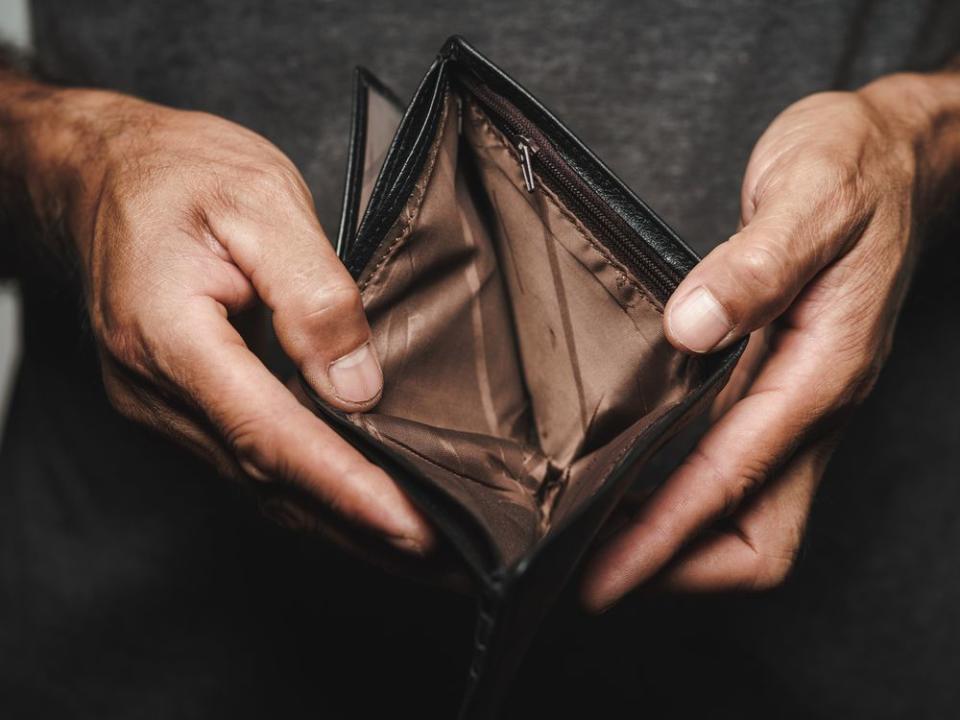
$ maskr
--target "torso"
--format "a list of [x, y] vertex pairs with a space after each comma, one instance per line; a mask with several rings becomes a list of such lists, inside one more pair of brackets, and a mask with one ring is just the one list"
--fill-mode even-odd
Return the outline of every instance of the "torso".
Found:
[[[117, 417], [104, 400], [96, 363], [75, 292], [30, 273], [23, 279], [25, 344], [22, 368], [0, 461], [0, 694], [42, 716], [202, 717], [331, 716], [342, 704], [354, 718], [390, 707], [450, 707], [465, 661], [470, 605], [399, 583], [270, 529], [198, 461]], [[884, 73], [939, 63], [957, 46], [960, 19], [950, 3], [837, 1], [791, 3], [750, 1], [591, 2], [380, 3], [242, 0], [153, 2], [94, 0], [66, 9], [62, 3], [34, 0], [35, 49], [50, 69], [71, 82], [114, 88], [174, 106], [216, 112], [260, 132], [288, 153], [309, 181], [327, 234], [335, 235], [343, 173], [353, 65], [363, 64], [408, 98], [448, 33], [461, 32], [556, 112], [695, 248], [703, 252], [732, 233], [737, 221], [740, 177], [754, 141], [775, 115], [790, 102], [822, 89], [856, 86]], [[367, 691], [355, 693], [347, 686], [358, 677]]]

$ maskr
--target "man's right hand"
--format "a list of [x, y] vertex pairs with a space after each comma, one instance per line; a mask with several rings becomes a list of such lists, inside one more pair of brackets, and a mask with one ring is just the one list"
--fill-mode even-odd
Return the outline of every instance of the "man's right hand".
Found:
[[348, 411], [367, 410], [380, 399], [382, 376], [356, 285], [338, 260], [318, 222], [308, 187], [290, 160], [265, 138], [223, 119], [201, 113], [177, 111], [113, 93], [87, 90], [50, 90], [23, 79], [0, 79], [10, 90], [1, 110], [19, 132], [1, 155], [21, 158], [23, 177], [37, 213], [61, 209], [84, 278], [91, 323], [101, 356], [105, 386], [111, 402], [123, 415], [161, 431], [214, 463], [223, 474], [252, 479], [270, 498], [284, 498], [277, 513], [309, 525], [362, 527], [391, 545], [419, 555], [433, 544], [430, 528], [388, 476], [365, 459], [304, 406], [253, 354], [227, 318], [260, 301], [271, 309], [278, 342], [316, 392], [328, 403]]

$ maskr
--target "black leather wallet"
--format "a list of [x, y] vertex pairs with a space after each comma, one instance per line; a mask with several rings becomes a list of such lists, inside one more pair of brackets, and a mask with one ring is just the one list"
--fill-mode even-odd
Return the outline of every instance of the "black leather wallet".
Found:
[[359, 69], [338, 253], [359, 285], [386, 381], [381, 401], [371, 413], [344, 414], [313, 398], [329, 424], [395, 479], [453, 546], [477, 581], [479, 617], [461, 718], [493, 717], [537, 627], [608, 515], [657, 448], [708, 404], [725, 382], [743, 348], [743, 343], [707, 357], [691, 357], [676, 351], [666, 342], [661, 325], [663, 304], [697, 259], [673, 232], [544, 107], [461, 38], [447, 40], [406, 110], [369, 72]]

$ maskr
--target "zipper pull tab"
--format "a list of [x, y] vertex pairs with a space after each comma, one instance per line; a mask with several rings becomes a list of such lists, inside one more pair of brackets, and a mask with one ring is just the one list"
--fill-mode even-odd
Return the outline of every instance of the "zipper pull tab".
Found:
[[528, 192], [533, 192], [536, 187], [532, 164], [532, 155], [536, 153], [536, 149], [532, 147], [528, 139], [521, 136], [517, 140], [517, 148], [519, 155], [521, 169], [525, 186]]

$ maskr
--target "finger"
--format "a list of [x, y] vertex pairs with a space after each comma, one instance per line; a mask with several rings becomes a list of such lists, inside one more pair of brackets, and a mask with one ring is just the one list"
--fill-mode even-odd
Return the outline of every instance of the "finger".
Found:
[[336, 545], [352, 556], [374, 565], [392, 574], [416, 581], [466, 594], [471, 587], [470, 577], [449, 547], [435, 547], [428, 557], [416, 556], [378, 542], [373, 538], [359, 534], [317, 501], [297, 488], [290, 486], [269, 486], [261, 499], [261, 509], [265, 515], [285, 528], [316, 534]]
[[[473, 586], [473, 582], [460, 560], [452, 555], [447, 547], [434, 547], [428, 562], [424, 562], [422, 558], [418, 558], [412, 563], [409, 557], [399, 556], [388, 556], [380, 551], [372, 553], [365, 547], [357, 543], [353, 535], [336, 532], [335, 524], [327, 530], [328, 536], [335, 537], [339, 544], [357, 556], [365, 559], [394, 574], [419, 581], [429, 585], [443, 588], [467, 595]], [[294, 376], [286, 384], [288, 389], [301, 404], [308, 408], [312, 407], [312, 402], [304, 391], [303, 384]]]
[[598, 549], [587, 566], [582, 592], [583, 602], [591, 609], [603, 609], [660, 571], [677, 552], [717, 518], [732, 513], [750, 493], [785, 462], [830, 411], [843, 385], [833, 377], [824, 383], [825, 370], [821, 346], [808, 347], [809, 338], [801, 331], [782, 331], [772, 356], [765, 362], [748, 394], [731, 408], [711, 427], [684, 462], [645, 504], [629, 526]]
[[769, 341], [771, 329], [768, 327], [752, 332], [747, 347], [733, 370], [727, 383], [711, 404], [710, 413], [710, 420], [714, 421], [721, 416], [737, 402], [744, 397], [754, 382], [769, 350]]
[[824, 439], [799, 451], [784, 469], [736, 513], [727, 527], [703, 536], [680, 554], [650, 585], [651, 589], [691, 593], [763, 590], [779, 586], [786, 578], [794, 565], [801, 546], [813, 498], [835, 443], [832, 439]]
[[112, 406], [122, 415], [128, 419], [143, 425], [187, 448], [214, 467], [219, 475], [239, 480], [243, 474], [236, 459], [211, 429], [193, 417], [180, 402], [159, 388], [152, 387], [150, 382], [142, 377], [134, 377], [128, 369], [116, 362], [106, 353], [101, 353], [101, 367], [105, 391]]
[[866, 210], [830, 187], [813, 170], [811, 175], [802, 175], [768, 187], [756, 200], [755, 209], [742, 229], [715, 249], [687, 275], [668, 302], [664, 314], [665, 332], [671, 343], [685, 351], [704, 353], [723, 346], [770, 322], [783, 313], [806, 284], [862, 232], [868, 219]]
[[248, 189], [249, 195], [236, 200], [243, 205], [241, 213], [232, 208], [220, 213], [211, 213], [207, 219], [210, 229], [254, 286], [259, 296], [274, 313], [274, 325], [280, 345], [296, 364], [313, 389], [326, 401], [348, 411], [367, 409], [378, 401], [382, 388], [382, 374], [363, 309], [358, 287], [337, 257], [318, 222], [302, 179], [292, 171], [278, 178], [271, 174]]
[[[734, 509], [776, 464], [782, 454], [789, 451], [789, 437], [800, 430], [792, 420], [785, 399], [774, 393], [747, 396], [728, 411], [698, 444], [684, 462], [642, 508], [629, 525], [600, 548], [591, 559], [584, 577], [583, 600], [588, 609], [599, 610], [608, 607], [630, 590], [651, 578], [688, 542], [713, 520]], [[785, 432], [769, 439], [767, 431], [779, 422], [789, 423]], [[747, 458], [731, 449], [748, 446], [753, 452]]]
[[165, 340], [159, 354], [168, 374], [177, 376], [174, 382], [197, 407], [206, 416], [238, 460], [245, 473], [256, 480], [289, 482], [301, 488], [347, 521], [378, 533], [399, 548], [422, 554], [433, 545], [433, 534], [428, 524], [386, 474], [371, 463], [307, 409], [253, 355], [226, 318], [226, 311], [209, 297], [195, 297], [178, 314], [188, 319]]
[[[463, 591], [465, 578], [460, 570], [450, 562], [442, 563], [438, 557], [424, 563], [423, 558], [411, 559], [408, 547], [401, 550], [376, 542], [358, 533], [316, 499], [298, 487], [277, 483], [256, 483], [253, 488], [257, 493], [260, 510], [265, 517], [288, 530], [319, 535], [352, 555], [396, 574], [446, 588]], [[215, 466], [220, 475], [239, 480], [250, 480], [242, 471], [237, 461], [221, 441], [201, 420], [194, 417], [166, 392], [142, 379], [129, 377], [129, 372], [105, 356], [103, 365], [105, 385], [112, 404], [125, 417], [146, 426], [186, 447]]]

